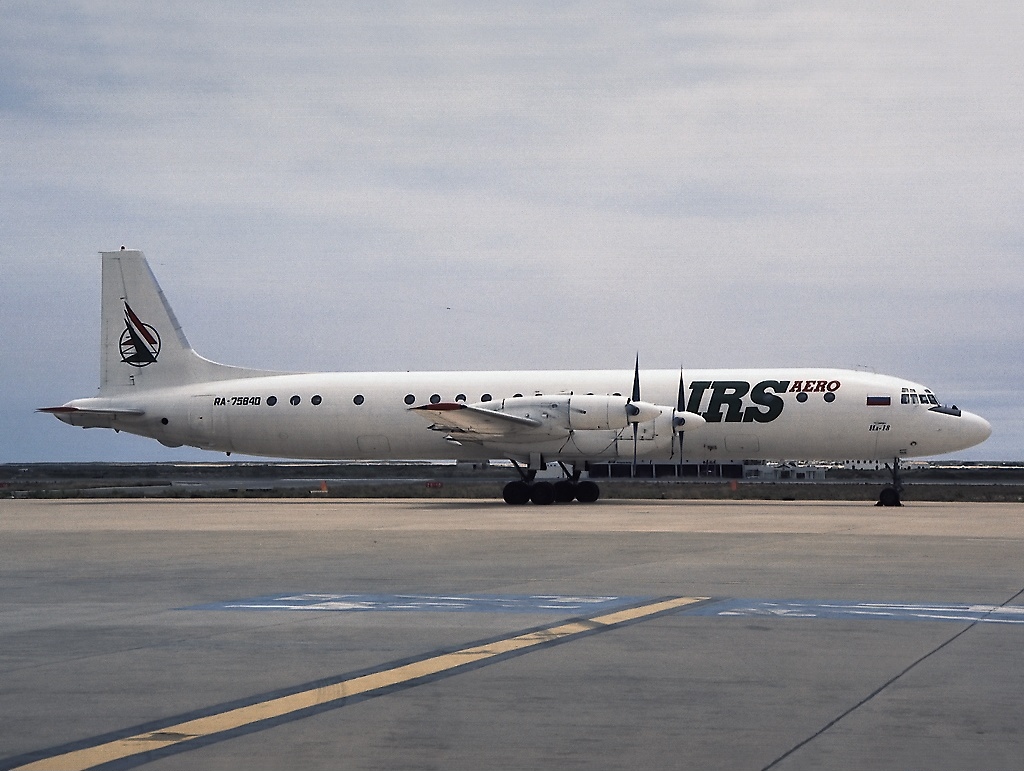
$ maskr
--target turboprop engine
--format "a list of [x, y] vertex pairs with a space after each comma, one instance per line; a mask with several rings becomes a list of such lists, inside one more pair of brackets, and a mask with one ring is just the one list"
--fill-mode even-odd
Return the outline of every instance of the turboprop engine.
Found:
[[546, 436], [553, 438], [577, 432], [617, 432], [629, 427], [656, 421], [664, 416], [669, 421], [674, 434], [698, 428], [706, 421], [698, 414], [615, 395], [572, 394], [518, 396], [504, 399], [468, 404], [462, 402], [425, 404], [410, 409], [431, 416], [437, 422], [430, 428], [489, 437], [502, 437], [519, 442]]
[[[660, 442], [672, 446], [671, 455], [681, 454], [684, 434], [705, 425], [706, 421], [700, 414], [686, 411], [684, 380], [680, 371], [678, 399], [675, 408], [641, 401], [639, 361], [637, 356], [631, 396], [563, 393], [513, 397], [470, 404], [463, 402], [436, 402], [409, 408], [434, 420], [429, 429], [447, 432], [446, 440], [459, 444], [463, 441], [474, 441], [500, 449], [533, 444], [532, 454], [541, 455], [546, 452], [563, 456], [573, 447], [574, 457], [586, 459], [621, 455], [622, 431], [632, 426], [632, 451], [634, 467], [639, 453], [640, 425], [651, 423], [649, 436], [645, 437], [645, 452], [655, 449]], [[551, 442], [562, 443], [546, 447]]]
[[623, 396], [559, 394], [524, 397], [513, 397], [501, 400], [476, 404], [471, 406], [535, 421], [537, 425], [564, 431], [591, 430], [615, 430], [625, 428], [631, 424], [650, 422], [673, 409], [641, 401], [633, 401]]

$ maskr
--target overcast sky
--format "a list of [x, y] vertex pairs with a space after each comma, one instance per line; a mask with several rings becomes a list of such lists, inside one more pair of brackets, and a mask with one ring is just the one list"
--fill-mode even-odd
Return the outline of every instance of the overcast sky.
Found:
[[995, 431], [989, 442], [957, 458], [1024, 460], [1024, 417], [1019, 384], [1024, 373], [1024, 5], [1020, 1], [520, 3], [459, 3], [3, 3], [0, 12], [0, 461], [220, 459], [224, 457], [103, 431], [74, 429], [32, 410], [93, 394], [99, 382], [99, 251], [125, 245], [145, 251], [194, 348], [209, 359], [269, 369], [316, 370], [630, 368], [637, 350], [643, 366], [862, 366], [924, 382], [941, 398], [989, 418]]

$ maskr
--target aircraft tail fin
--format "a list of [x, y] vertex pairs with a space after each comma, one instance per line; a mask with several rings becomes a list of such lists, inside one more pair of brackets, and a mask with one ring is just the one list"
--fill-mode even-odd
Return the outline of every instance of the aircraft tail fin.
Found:
[[102, 252], [102, 309], [101, 394], [128, 390], [166, 387], [255, 376], [266, 373], [218, 364], [201, 357], [193, 351], [142, 252], [123, 248], [119, 251]]

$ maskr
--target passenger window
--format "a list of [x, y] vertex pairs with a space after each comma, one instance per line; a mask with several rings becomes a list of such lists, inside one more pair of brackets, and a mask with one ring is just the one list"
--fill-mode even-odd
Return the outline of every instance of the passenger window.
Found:
[[439, 394], [432, 394], [429, 400], [431, 404], [438, 404], [441, 400], [441, 398]]
[[322, 402], [322, 397], [319, 395], [314, 395], [311, 399], [311, 403], [316, 406], [316, 405], [320, 405]]
[[353, 403], [358, 406], [364, 404], [364, 396], [358, 393], [353, 399]]
[[278, 400], [276, 396], [272, 395], [267, 397], [266, 402], [268, 406], [275, 406]]
[[458, 394], [455, 398], [456, 403], [457, 402], [464, 402], [468, 399], [467, 398], [465, 394]]
[[293, 395], [290, 399], [290, 404], [294, 406], [296, 406], [300, 404], [301, 400], [300, 396], [296, 395]]
[[416, 400], [414, 395], [412, 394], [408, 394], [405, 398], [404, 400], [405, 404], [410, 405], [414, 404]]
[[488, 402], [492, 400], [492, 398], [491, 394], [487, 393], [486, 393], [481, 396], [481, 402]]

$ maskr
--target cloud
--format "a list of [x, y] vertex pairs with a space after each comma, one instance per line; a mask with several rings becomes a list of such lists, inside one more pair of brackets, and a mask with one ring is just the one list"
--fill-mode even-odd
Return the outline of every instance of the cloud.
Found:
[[[0, 250], [20, 301], [0, 306], [0, 322], [19, 333], [2, 344], [5, 360], [25, 362], [4, 374], [3, 387], [35, 405], [43, 380], [61, 402], [94, 370], [95, 298], [80, 291], [99, 282], [93, 252], [125, 243], [145, 249], [197, 348], [212, 357], [271, 368], [626, 367], [638, 348], [652, 365], [866, 364], [970, 394], [990, 387], [994, 408], [1020, 373], [1014, 355], [1024, 236], [1019, 221], [1024, 144], [1024, 57], [1016, 37], [1024, 13], [1017, 3], [794, 3], [746, 3], [617, 5], [332, 3], [286, 8], [269, 4], [9, 5], [0, 37], [0, 182], [4, 203]], [[51, 376], [52, 325], [23, 324], [24, 314], [41, 312], [69, 331], [59, 342], [76, 357], [58, 384]], [[93, 435], [56, 426], [37, 450], [10, 443], [1, 454], [44, 456]], [[977, 450], [1020, 458], [1019, 434], [1000, 439]], [[297, 344], [297, 329], [345, 330], [336, 334]], [[7, 426], [26, 426], [22, 413], [4, 417]]]

